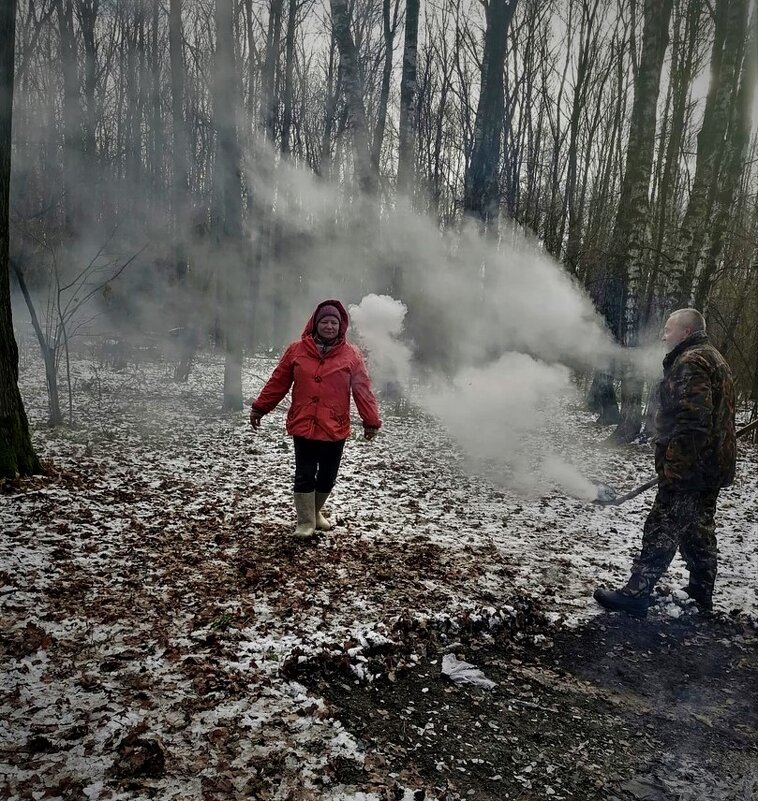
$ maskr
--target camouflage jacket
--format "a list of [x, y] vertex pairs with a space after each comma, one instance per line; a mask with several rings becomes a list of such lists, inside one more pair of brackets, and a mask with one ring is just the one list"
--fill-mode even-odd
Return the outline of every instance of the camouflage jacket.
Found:
[[716, 490], [730, 484], [734, 480], [736, 462], [735, 395], [732, 376], [728, 365], [717, 349], [711, 345], [705, 332], [695, 332], [671, 351], [663, 361], [664, 375], [660, 385], [660, 400], [656, 418], [656, 466], [661, 486], [680, 491]]

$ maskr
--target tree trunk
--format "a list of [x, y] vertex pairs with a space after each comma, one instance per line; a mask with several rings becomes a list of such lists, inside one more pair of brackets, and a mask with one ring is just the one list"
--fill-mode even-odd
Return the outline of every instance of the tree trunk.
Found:
[[[292, 298], [292, 288], [296, 281], [286, 261], [281, 258], [282, 248], [286, 234], [281, 219], [277, 217], [271, 221], [271, 245], [274, 255], [273, 266], [275, 271], [272, 310], [272, 327], [273, 343], [275, 347], [282, 347], [289, 332], [289, 310]], [[295, 38], [297, 22], [297, 0], [289, 0], [287, 24], [285, 39], [285, 56], [282, 125], [280, 148], [282, 159], [286, 161], [290, 155], [291, 140], [293, 89], [293, 79], [295, 55]], [[290, 188], [286, 182], [279, 182], [277, 193], [289, 192]]]
[[283, 97], [282, 128], [281, 137], [281, 153], [285, 156], [289, 155], [291, 151], [292, 112], [293, 106], [293, 79], [295, 59], [295, 38], [297, 19], [297, 0], [289, 0], [286, 35], [285, 36], [285, 71]]
[[9, 199], [11, 158], [16, 0], [5, 0], [0, 5], [0, 478], [13, 478], [19, 475], [28, 475], [40, 471], [39, 462], [32, 446], [27, 419], [18, 386], [18, 351], [13, 330], [9, 274]]
[[[623, 289], [623, 308], [620, 312], [621, 325], [620, 338], [625, 347], [638, 346], [641, 290], [645, 264], [645, 244], [648, 224], [649, 196], [656, 131], [656, 116], [662, 66], [669, 39], [668, 27], [674, 0], [646, 0], [644, 10], [644, 25], [642, 53], [635, 80], [634, 99], [621, 195], [612, 237], [609, 270], [620, 278]], [[641, 427], [642, 382], [635, 375], [625, 374], [622, 378], [622, 420], [613, 436], [619, 441], [629, 441], [638, 435]]]
[[171, 98], [173, 141], [173, 179], [172, 184], [174, 229], [173, 233], [174, 267], [177, 283], [180, 329], [179, 358], [174, 370], [174, 380], [184, 382], [188, 380], [197, 341], [192, 321], [194, 317], [188, 285], [188, 264], [186, 254], [189, 210], [188, 195], [189, 188], [188, 169], [187, 133], [184, 114], [185, 74], [182, 41], [182, 0], [170, 0], [169, 15], [169, 49], [172, 93]]
[[215, 238], [219, 253], [219, 279], [223, 312], [223, 336], [225, 359], [223, 406], [224, 410], [241, 410], [243, 406], [241, 376], [242, 344], [242, 250], [240, 157], [236, 126], [237, 81], [234, 56], [232, 0], [216, 0], [215, 16], [216, 28], [214, 111], [216, 134], [216, 148], [214, 182], [214, 199], [216, 206], [214, 217]]
[[64, 209], [65, 225], [69, 235], [76, 234], [81, 223], [80, 216], [83, 208], [81, 186], [83, 162], [82, 158], [83, 148], [82, 113], [73, 16], [73, 0], [56, 0], [56, 12], [58, 17], [63, 79], [63, 164], [64, 186]]
[[702, 126], [697, 138], [697, 150], [695, 175], [685, 216], [680, 228], [678, 250], [671, 274], [671, 286], [668, 294], [666, 312], [676, 307], [689, 305], [697, 268], [703, 252], [711, 221], [717, 177], [723, 160], [724, 146], [738, 65], [742, 57], [747, 17], [747, 0], [717, 0], [715, 12], [716, 21], [711, 59], [711, 77], [705, 107]]
[[161, 112], [161, 55], [159, 51], [159, 37], [160, 7], [159, 0], [153, 0], [151, 55], [150, 69], [151, 73], [152, 139], [151, 165], [152, 171], [153, 189], [156, 194], [161, 208], [163, 204], [161, 200], [163, 196], [163, 171], [162, 167], [164, 148], [163, 118]]
[[688, 101], [693, 78], [698, 37], [703, 9], [697, 0], [688, 0], [682, 39], [679, 49], [681, 53], [674, 52], [675, 63], [672, 69], [672, 110], [668, 137], [657, 199], [657, 218], [652, 250], [653, 263], [647, 279], [647, 288], [642, 316], [643, 325], [649, 322], [653, 313], [653, 306], [664, 257], [664, 246], [670, 202], [673, 198], [680, 169], [682, 140], [684, 136]]
[[269, 10], [269, 20], [265, 60], [263, 67], [260, 114], [261, 128], [269, 142], [273, 142], [275, 133], [276, 113], [278, 102], [276, 90], [277, 82], [277, 71], [281, 33], [283, 0], [271, 0]]
[[399, 0], [395, 2], [394, 16], [390, 14], [390, 8], [391, 0], [383, 0], [383, 24], [384, 46], [385, 50], [378, 108], [371, 155], [373, 168], [376, 174], [380, 175], [380, 167], [381, 151], [384, 139], [392, 69], [394, 49], [394, 40], [396, 32]]
[[100, 0], [79, 0], [77, 9], [82, 35], [85, 58], [84, 93], [86, 110], [83, 139], [88, 175], [87, 189], [92, 208], [97, 209], [99, 205], [99, 189], [96, 136], [97, 120], [96, 91], [98, 76], [96, 26]]
[[576, 272], [581, 243], [582, 213], [582, 204], [577, 202], [579, 142], [581, 116], [586, 106], [587, 88], [591, 68], [597, 48], [597, 36], [595, 25], [599, 0], [593, 0], [591, 5], [585, 0], [582, 12], [582, 22], [580, 30], [580, 43], [576, 76], [575, 80], [569, 129], [568, 157], [566, 186], [559, 241], [564, 242], [565, 225], [569, 226], [564, 261], [565, 266], [572, 275]]
[[475, 121], [473, 147], [465, 177], [464, 200], [464, 213], [477, 219], [484, 228], [489, 228], [497, 218], [499, 199], [498, 179], [501, 143], [504, 123], [504, 83], [503, 74], [508, 30], [518, 0], [491, 0], [486, 9], [486, 27], [480, 85], [480, 92]]
[[418, 35], [420, 0], [406, 0], [404, 47], [401, 83], [399, 129], [398, 175], [397, 182], [399, 192], [409, 196], [415, 189], [415, 175], [416, 161], [415, 146], [417, 131], [417, 95], [418, 91], [417, 70]]
[[705, 309], [710, 293], [712, 283], [724, 249], [727, 231], [732, 215], [735, 198], [745, 167], [752, 126], [752, 114], [758, 68], [758, 12], [754, 12], [748, 31], [748, 42], [740, 72], [739, 88], [733, 94], [733, 106], [730, 113], [729, 133], [725, 145], [724, 165], [716, 201], [716, 213], [711, 227], [710, 242], [702, 270], [696, 277], [694, 299], [696, 308]]
[[351, 10], [348, 0], [330, 0], [334, 35], [340, 55], [341, 76], [347, 105], [352, 136], [355, 170], [359, 186], [366, 195], [375, 195], [378, 187], [378, 177], [373, 166], [368, 134], [368, 122], [363, 97], [363, 84], [358, 54], [350, 27]]

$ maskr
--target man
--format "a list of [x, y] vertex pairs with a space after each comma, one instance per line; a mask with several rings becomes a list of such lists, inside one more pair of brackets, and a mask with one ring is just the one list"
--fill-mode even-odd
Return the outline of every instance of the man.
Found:
[[689, 569], [689, 584], [683, 589], [704, 610], [710, 610], [717, 568], [717, 548], [714, 519], [719, 491], [734, 480], [736, 460], [735, 397], [731, 372], [723, 357], [709, 342], [703, 315], [695, 309], [681, 309], [673, 313], [666, 322], [662, 338], [669, 350], [663, 362], [664, 371], [656, 420], [655, 463], [659, 479], [658, 492], [645, 524], [641, 552], [634, 561], [631, 577], [621, 590], [596, 589], [594, 597], [604, 608], [624, 611], [639, 617], [646, 616], [655, 584], [668, 567], [678, 547]]

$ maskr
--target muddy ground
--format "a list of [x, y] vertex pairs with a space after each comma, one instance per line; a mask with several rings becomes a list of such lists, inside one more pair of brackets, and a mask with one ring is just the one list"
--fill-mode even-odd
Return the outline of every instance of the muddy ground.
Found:
[[698, 616], [676, 621], [637, 621], [622, 615], [605, 615], [577, 629], [555, 631], [551, 645], [474, 642], [457, 647], [457, 656], [477, 665], [498, 685], [492, 690], [453, 685], [441, 675], [441, 650], [432, 649], [416, 668], [404, 672], [393, 682], [384, 679], [372, 686], [341, 679], [329, 671], [299, 678], [326, 697], [348, 729], [365, 743], [370, 751], [363, 773], [347, 762], [341, 781], [363, 784], [371, 770], [392, 775], [402, 784], [426, 788], [416, 796], [491, 800], [600, 799], [607, 801], [750, 801], [758, 797], [758, 655], [754, 628], [725, 620], [708, 620]]

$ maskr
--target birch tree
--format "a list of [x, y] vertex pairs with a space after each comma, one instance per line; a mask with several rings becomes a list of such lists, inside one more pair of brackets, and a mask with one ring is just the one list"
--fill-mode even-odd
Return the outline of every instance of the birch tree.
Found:
[[403, 55], [400, 100], [399, 134], [397, 184], [399, 192], [407, 195], [414, 188], [416, 181], [416, 151], [415, 146], [417, 134], [417, 98], [418, 90], [417, 73], [420, 0], [407, 0], [405, 14], [404, 48]]
[[[626, 164], [611, 246], [609, 269], [619, 276], [623, 294], [619, 299], [621, 308], [613, 310], [613, 297], [605, 311], [612, 323], [618, 320], [616, 335], [625, 346], [632, 347], [638, 344], [642, 283], [647, 257], [646, 241], [648, 232], [649, 198], [657, 122], [657, 108], [662, 67], [669, 40], [669, 24], [674, 0], [645, 0], [642, 51], [634, 88], [634, 99], [626, 157]], [[622, 382], [622, 420], [616, 431], [616, 438], [624, 441], [632, 439], [638, 434], [641, 426], [641, 404], [642, 386], [638, 379], [627, 375]]]

